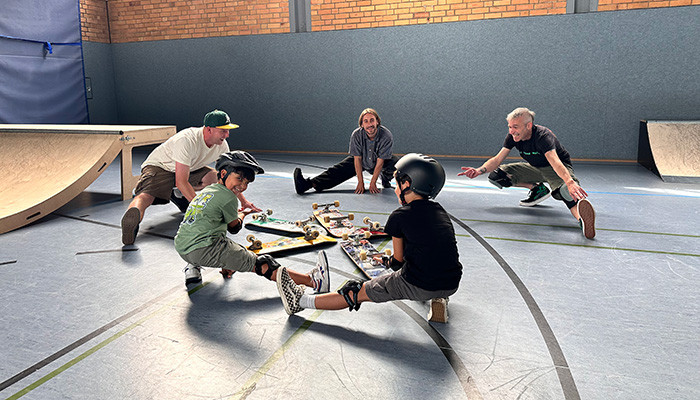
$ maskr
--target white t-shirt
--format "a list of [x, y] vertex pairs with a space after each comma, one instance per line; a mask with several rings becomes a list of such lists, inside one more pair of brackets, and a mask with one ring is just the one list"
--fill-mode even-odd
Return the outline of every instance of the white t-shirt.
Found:
[[141, 168], [150, 165], [159, 167], [170, 172], [175, 173], [175, 168], [176, 162], [189, 166], [191, 171], [199, 169], [210, 164], [218, 159], [221, 154], [229, 151], [228, 143], [225, 141], [220, 145], [215, 145], [210, 148], [206, 146], [203, 134], [203, 127], [191, 127], [182, 130], [154, 149], [153, 151], [142, 164]]

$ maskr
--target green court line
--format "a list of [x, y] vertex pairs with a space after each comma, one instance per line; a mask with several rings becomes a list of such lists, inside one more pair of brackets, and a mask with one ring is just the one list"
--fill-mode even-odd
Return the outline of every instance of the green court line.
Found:
[[[655, 250], [639, 249], [604, 246], [600, 246], [583, 244], [579, 244], [555, 242], [540, 241], [521, 239], [508, 238], [485, 236], [483, 237], [487, 239], [507, 241], [539, 244], [543, 244], [578, 247], [611, 250], [639, 252], [658, 254], [664, 254], [682, 256], [700, 257], [700, 254], [675, 252]], [[467, 237], [471, 237], [471, 235], [465, 234], [456, 234], [456, 236]]]
[[[68, 362], [59, 367], [33, 383], [6, 399], [7, 400], [15, 400], [25, 395], [71, 367], [101, 349], [145, 322], [161, 312], [165, 309], [182, 300], [179, 296], [177, 299], [163, 306], [125, 328], [94, 346]], [[198, 291], [212, 281], [207, 281], [188, 291], [188, 296]]]
[[[551, 227], [556, 228], [575, 229], [579, 230], [580, 228], [575, 225], [557, 225], [533, 223], [506, 221], [488, 220], [478, 219], [458, 218], [463, 221], [491, 223], [496, 224], [523, 225], [526, 226]], [[616, 229], [595, 227], [597, 231], [604, 231], [641, 234], [658, 235], [681, 237], [700, 238], [700, 235], [685, 234], [658, 232], [632, 230]], [[342, 212], [350, 212], [360, 214], [384, 215], [388, 215], [391, 213], [379, 212], [353, 211], [351, 210], [339, 210]]]
[[239, 399], [241, 400], [247, 398], [255, 389], [258, 381], [265, 376], [270, 369], [316, 320], [325, 310], [316, 310], [311, 316], [307, 318], [297, 330], [283, 343], [281, 347], [276, 350], [243, 386], [243, 388], [237, 392], [231, 397], [228, 399]]

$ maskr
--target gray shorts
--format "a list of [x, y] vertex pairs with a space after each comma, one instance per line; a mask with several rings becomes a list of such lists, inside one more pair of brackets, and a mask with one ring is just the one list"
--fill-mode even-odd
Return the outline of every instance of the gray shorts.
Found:
[[430, 291], [420, 288], [407, 282], [401, 274], [401, 271], [395, 271], [390, 274], [380, 276], [364, 283], [366, 293], [370, 300], [376, 303], [405, 299], [421, 301], [428, 300], [435, 298], [445, 298], [455, 293], [458, 289]]
[[[170, 198], [175, 184], [175, 174], [159, 167], [148, 165], [143, 168], [139, 180], [135, 189], [135, 196], [141, 193], [145, 193], [155, 197], [153, 204], [166, 204], [170, 202]], [[206, 166], [190, 173], [188, 181], [193, 186], [197, 186], [201, 185], [202, 180], [206, 174], [214, 170], [210, 167]]]
[[222, 237], [210, 246], [196, 249], [186, 254], [179, 254], [185, 261], [196, 266], [216, 268], [223, 268], [243, 272], [253, 272], [257, 256], [242, 246], [226, 237]]
[[[520, 183], [537, 184], [535, 183], [547, 182], [552, 190], [557, 188], [564, 184], [564, 181], [559, 177], [551, 166], [543, 167], [535, 167], [526, 162], [519, 162], [500, 166], [499, 168], [509, 175], [511, 180], [514, 185]], [[579, 182], [575, 176], [572, 168], [564, 164], [568, 171], [574, 181]]]

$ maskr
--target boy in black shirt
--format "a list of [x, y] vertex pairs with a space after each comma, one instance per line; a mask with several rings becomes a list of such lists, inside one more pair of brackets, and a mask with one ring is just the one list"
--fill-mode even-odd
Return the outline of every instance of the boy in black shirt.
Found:
[[291, 315], [306, 308], [333, 310], [348, 308], [358, 310], [362, 301], [383, 302], [402, 299], [419, 300], [432, 299], [430, 321], [447, 322], [446, 298], [457, 291], [462, 273], [453, 226], [446, 212], [439, 203], [429, 200], [439, 193], [445, 183], [445, 172], [441, 165], [434, 159], [416, 153], [403, 156], [396, 164], [395, 176], [397, 183], [395, 192], [402, 205], [389, 216], [385, 230], [392, 237], [394, 254], [386, 263], [395, 271], [365, 282], [349, 281], [338, 292], [314, 296], [304, 294], [303, 286], [295, 285], [284, 266], [277, 271], [277, 284], [286, 312]]
[[[507, 117], [509, 132], [499, 153], [488, 160], [478, 168], [462, 167], [463, 172], [458, 174], [473, 178], [490, 171], [489, 181], [499, 188], [514, 186], [524, 187], [530, 189], [528, 198], [521, 200], [519, 205], [528, 207], [536, 205], [551, 196], [564, 202], [579, 223], [585, 237], [592, 240], [595, 235], [595, 212], [590, 202], [585, 198], [589, 195], [579, 186], [579, 181], [574, 175], [570, 155], [552, 132], [546, 127], [534, 124], [535, 113], [526, 108], [522, 107], [512, 111]], [[525, 162], [513, 163], [501, 166], [513, 147], [517, 148]], [[545, 180], [553, 191], [550, 191], [544, 184]]]

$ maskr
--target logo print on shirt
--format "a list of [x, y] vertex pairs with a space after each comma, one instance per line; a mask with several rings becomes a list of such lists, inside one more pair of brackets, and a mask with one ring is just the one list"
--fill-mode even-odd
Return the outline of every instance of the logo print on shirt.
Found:
[[200, 194], [195, 197], [190, 204], [187, 210], [182, 223], [190, 225], [196, 221], [197, 215], [199, 215], [206, 206], [213, 196], [210, 192], [205, 194]]

